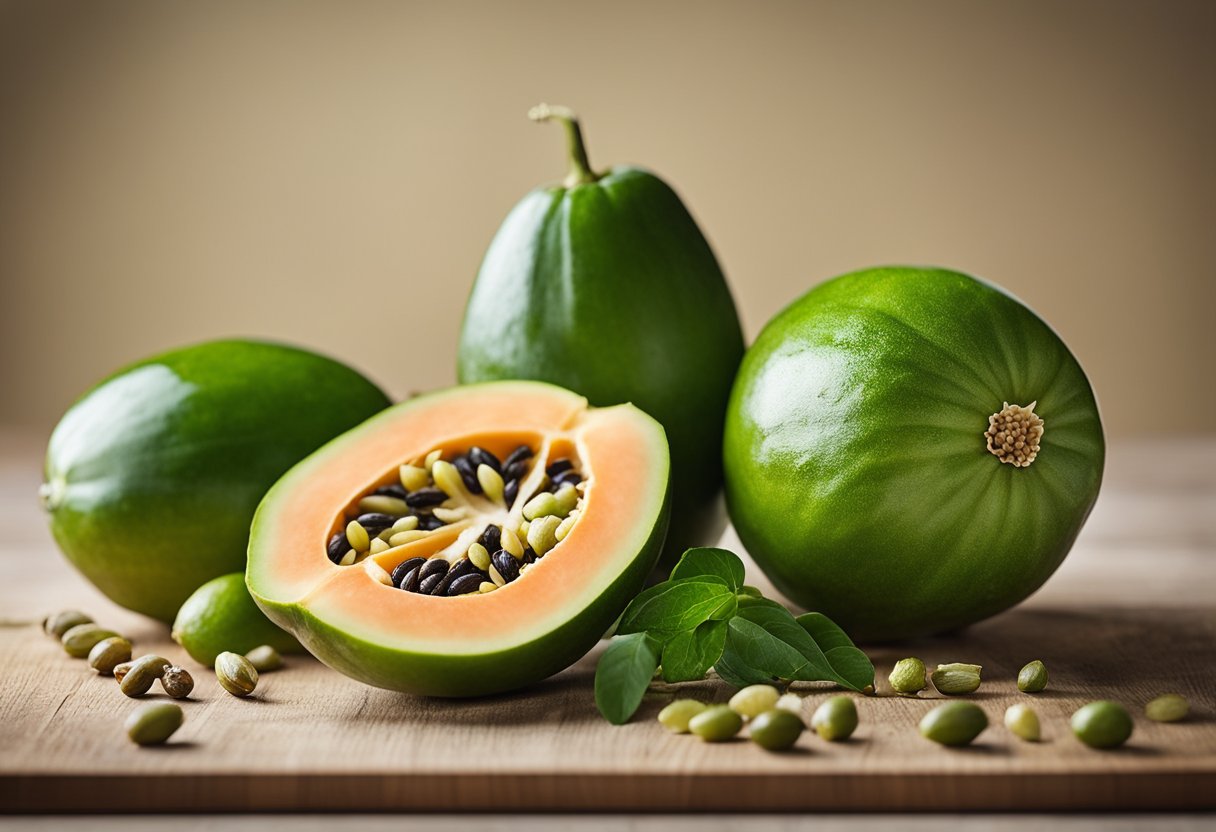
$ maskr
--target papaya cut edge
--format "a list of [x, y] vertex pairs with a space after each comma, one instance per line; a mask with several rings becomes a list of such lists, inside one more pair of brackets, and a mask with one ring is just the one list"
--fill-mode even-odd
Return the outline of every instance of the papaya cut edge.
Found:
[[[319, 624], [390, 650], [458, 655], [509, 649], [559, 628], [564, 621], [595, 604], [605, 587], [614, 586], [645, 550], [666, 509], [670, 467], [665, 435], [658, 423], [630, 404], [592, 409], [581, 396], [538, 382], [496, 382], [432, 393], [397, 405], [330, 443], [291, 471], [267, 494], [252, 524], [247, 582], [252, 595], [268, 616], [306, 641]], [[362, 565], [336, 566], [324, 555], [325, 540], [332, 534], [341, 511], [395, 471], [398, 464], [419, 460], [433, 449], [462, 450], [475, 444], [503, 446], [523, 441], [537, 449], [541, 462], [554, 446], [573, 451], [582, 461], [587, 477], [583, 514], [549, 556], [534, 563], [525, 578], [483, 595], [436, 597], [405, 592], [381, 582]], [[423, 539], [367, 559], [386, 571], [406, 558], [429, 554], [458, 540], [462, 528], [444, 526]]]

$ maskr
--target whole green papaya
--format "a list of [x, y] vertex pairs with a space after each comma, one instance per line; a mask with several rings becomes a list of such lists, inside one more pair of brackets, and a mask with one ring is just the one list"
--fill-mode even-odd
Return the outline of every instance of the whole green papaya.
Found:
[[103, 380], [72, 406], [54, 430], [47, 453], [42, 498], [56, 542], [71, 562], [106, 595], [121, 605], [169, 623], [194, 589], [214, 577], [244, 569], [251, 519], [262, 496], [287, 469], [332, 438], [364, 421], [390, 404], [384, 393], [355, 370], [315, 353], [278, 344], [241, 340], [207, 342], [168, 352], [131, 365]]
[[541, 380], [573, 389], [598, 407], [630, 401], [664, 424], [672, 455], [673, 518], [666, 549], [668, 555], [717, 536], [724, 520], [716, 505], [722, 477], [720, 452], [726, 401], [743, 352], [742, 332], [731, 294], [711, 248], [677, 194], [656, 175], [635, 167], [615, 167], [603, 173], [591, 169], [577, 119], [566, 109], [541, 105], [529, 114], [535, 120], [557, 120], [567, 129], [571, 171], [562, 185], [533, 190], [514, 207], [491, 242], [468, 301], [460, 339], [458, 377], [462, 383], [515, 378]]

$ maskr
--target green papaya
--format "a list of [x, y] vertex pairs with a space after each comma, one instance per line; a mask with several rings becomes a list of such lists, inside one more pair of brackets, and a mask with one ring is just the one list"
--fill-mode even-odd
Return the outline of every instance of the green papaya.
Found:
[[41, 493], [55, 540], [68, 559], [107, 596], [122, 606], [170, 623], [186, 598], [201, 584], [220, 575], [244, 570], [250, 522], [261, 497], [288, 468], [335, 436], [360, 423], [390, 404], [384, 393], [356, 371], [315, 353], [277, 344], [227, 339], [179, 349], [130, 365], [99, 383], [67, 411], [50, 438]]
[[463, 383], [517, 378], [546, 381], [574, 390], [598, 407], [631, 402], [658, 420], [665, 428], [671, 448], [673, 495], [672, 524], [665, 551], [669, 555], [716, 537], [725, 521], [717, 507], [721, 483], [721, 442], [726, 401], [743, 351], [742, 332], [729, 288], [709, 244], [676, 193], [657, 175], [636, 167], [616, 167], [601, 173], [591, 169], [578, 120], [567, 109], [542, 105], [529, 114], [535, 121], [556, 120], [566, 128], [571, 171], [560, 186], [542, 187], [526, 195], [509, 214], [488, 248], [468, 301], [460, 337], [458, 378]]
[[1064, 559], [1098, 496], [1106, 448], [1095, 397], [1081, 366], [1058, 335], [1028, 307], [991, 284], [951, 270], [891, 267], [855, 272], [824, 283], [797, 300], [768, 323], [744, 359], [732, 394], [724, 444], [727, 502], [732, 520], [749, 553], [779, 589], [800, 606], [827, 614], [858, 640], [897, 640], [959, 628], [1015, 605], [1042, 585]]

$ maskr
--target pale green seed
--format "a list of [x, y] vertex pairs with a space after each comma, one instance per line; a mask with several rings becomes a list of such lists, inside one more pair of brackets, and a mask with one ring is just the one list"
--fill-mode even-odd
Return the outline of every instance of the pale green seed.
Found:
[[487, 570], [490, 577], [496, 587], [501, 587], [506, 585], [506, 581], [495, 566], [491, 565]]
[[889, 680], [893, 690], [901, 694], [915, 694], [922, 690], [926, 687], [926, 667], [921, 659], [913, 657], [898, 660], [889, 676]]
[[973, 703], [961, 701], [943, 703], [930, 711], [919, 723], [920, 733], [927, 739], [949, 747], [968, 746], [988, 725], [988, 719], [983, 710]]
[[1171, 693], [1159, 696], [1149, 702], [1145, 707], [1145, 714], [1150, 720], [1158, 722], [1176, 722], [1186, 718], [1189, 712], [1189, 703], [1186, 698], [1178, 694]]
[[130, 641], [120, 636], [115, 636], [98, 641], [88, 653], [88, 664], [101, 675], [112, 675], [115, 667], [120, 664], [130, 661], [132, 657], [132, 645]]
[[557, 504], [557, 514], [562, 517], [566, 516], [576, 507], [579, 495], [575, 487], [568, 483], [563, 485], [554, 493], [554, 497]]
[[433, 470], [434, 464], [442, 458], [442, 451], [439, 449], [435, 449], [428, 453], [424, 462], [424, 468], [430, 475]]
[[276, 670], [282, 667], [283, 663], [282, 657], [274, 647], [269, 645], [261, 645], [251, 650], [244, 655], [259, 673]]
[[518, 560], [523, 558], [525, 549], [515, 531], [504, 525], [501, 530], [501, 544], [502, 548]]
[[1074, 734], [1084, 743], [1094, 748], [1103, 749], [1115, 748], [1124, 744], [1133, 732], [1133, 721], [1123, 706], [1116, 702], [1104, 700], [1089, 703], [1077, 710], [1070, 719], [1070, 726]]
[[369, 554], [374, 555], [379, 554], [389, 549], [390, 547], [389, 543], [380, 537], [376, 537], [370, 541]]
[[162, 744], [168, 740], [183, 723], [184, 715], [180, 706], [167, 702], [157, 702], [143, 705], [134, 710], [128, 717], [125, 723], [126, 731], [130, 740], [142, 746]]
[[758, 715], [750, 722], [749, 736], [752, 741], [769, 751], [783, 751], [793, 747], [804, 730], [805, 726], [800, 717], [790, 711], [778, 708], [773, 708]]
[[67, 610], [47, 617], [43, 623], [44, 632], [59, 640], [71, 628], [84, 624], [94, 623], [93, 619], [85, 613], [75, 610]]
[[72, 627], [64, 632], [61, 638], [61, 643], [66, 653], [75, 658], [86, 658], [97, 643], [106, 639], [119, 636], [119, 634], [111, 630], [103, 628], [93, 623], [84, 623]]
[[1011, 706], [1005, 711], [1004, 722], [1007, 729], [1016, 736], [1025, 741], [1036, 742], [1040, 740], [1041, 728], [1039, 719], [1034, 710], [1027, 705], [1019, 703]]
[[245, 657], [231, 652], [222, 652], [217, 657], [215, 663], [215, 670], [218, 683], [229, 693], [238, 697], [246, 697], [254, 691], [258, 683], [258, 672], [251, 662]]
[[478, 466], [476, 473], [478, 481], [487, 497], [494, 502], [505, 506], [504, 489], [504, 483], [501, 475], [488, 465], [483, 463]]
[[658, 721], [668, 730], [674, 733], [689, 733], [689, 721], [708, 707], [705, 703], [691, 699], [682, 699], [671, 702], [658, 713]]
[[403, 487], [408, 491], [416, 491], [427, 486], [430, 480], [429, 474], [426, 468], [421, 467], [408, 464], [400, 465], [399, 472], [400, 480]]
[[579, 517], [575, 514], [571, 514], [562, 520], [555, 531], [555, 539], [559, 542], [565, 539], [569, 532]]
[[843, 695], [829, 697], [817, 708], [812, 716], [811, 726], [820, 737], [828, 741], [842, 741], [848, 739], [856, 729], [859, 723], [859, 718], [855, 703], [851, 697]]
[[1020, 670], [1017, 680], [1017, 686], [1020, 691], [1030, 693], [1042, 692], [1048, 686], [1048, 672], [1043, 662], [1038, 659], [1027, 664]]
[[545, 516], [555, 515], [559, 513], [560, 509], [556, 496], [549, 492], [541, 492], [529, 500], [522, 509], [523, 517], [529, 521]]
[[468, 557], [471, 563], [478, 569], [485, 572], [490, 566], [490, 556], [488, 551], [483, 545], [478, 542], [474, 542], [468, 549]]
[[491, 592], [497, 589], [498, 585], [490, 581], [484, 581], [479, 585], [478, 592], [482, 594]]
[[432, 475], [436, 486], [451, 498], [462, 500], [467, 500], [469, 496], [459, 472], [453, 464], [442, 460], [437, 460], [432, 467]]
[[360, 499], [358, 506], [361, 513], [381, 513], [396, 516], [406, 515], [410, 510], [408, 504], [402, 499], [388, 495], [369, 495]]
[[419, 524], [419, 518], [414, 514], [399, 518], [390, 528], [389, 538], [394, 533], [406, 531], [412, 531], [417, 529]]
[[133, 698], [144, 695], [149, 691], [156, 680], [160, 679], [167, 667], [171, 666], [170, 662], [162, 657], [150, 653], [134, 660], [128, 670], [120, 677], [116, 676], [119, 680], [120, 689], [123, 694]]
[[358, 552], [354, 549], [349, 549], [338, 562], [338, 565], [344, 566], [348, 566], [354, 563], [358, 557]]
[[750, 718], [773, 708], [780, 697], [780, 693], [775, 687], [765, 684], [757, 684], [742, 688], [733, 695], [729, 701], [729, 707], [742, 716]]
[[160, 678], [161, 684], [166, 694], [175, 699], [183, 699], [189, 696], [194, 687], [194, 681], [190, 673], [183, 668], [176, 666], [170, 666], [165, 668]]
[[538, 556], [544, 555], [557, 544], [556, 531], [561, 522], [557, 516], [547, 515], [530, 522], [527, 534], [528, 544]]
[[463, 519], [467, 516], [467, 512], [461, 508], [451, 508], [439, 506], [432, 509], [432, 515], [437, 519], [445, 523], [454, 523]]
[[518, 537], [521, 541], [526, 541], [530, 525], [529, 521], [523, 519], [517, 528], [516, 533]]
[[741, 730], [743, 723], [742, 717], [727, 705], [713, 705], [690, 718], [687, 729], [693, 734], [708, 742], [716, 742], [728, 740], [733, 737]]
[[358, 552], [367, 551], [370, 545], [369, 537], [365, 528], [355, 520], [351, 520], [346, 527], [346, 538], [351, 547]]
[[430, 534], [427, 530], [409, 530], [396, 533], [391, 536], [389, 542], [391, 547], [395, 547], [419, 540], [424, 538]]
[[960, 695], [972, 693], [981, 686], [981, 665], [961, 663], [938, 664], [930, 677], [935, 688], [940, 692], [947, 695]]

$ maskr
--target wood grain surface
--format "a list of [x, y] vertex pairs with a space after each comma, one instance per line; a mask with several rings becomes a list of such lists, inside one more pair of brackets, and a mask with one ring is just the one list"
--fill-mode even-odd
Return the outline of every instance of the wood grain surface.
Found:
[[[1044, 590], [1019, 608], [950, 637], [897, 646], [868, 646], [883, 681], [895, 659], [918, 654], [928, 663], [957, 660], [984, 664], [985, 684], [974, 697], [993, 723], [972, 749], [942, 749], [920, 738], [915, 726], [936, 698], [859, 697], [862, 725], [849, 743], [828, 744], [808, 733], [791, 754], [769, 754], [743, 740], [715, 746], [664, 732], [653, 719], [674, 689], [653, 687], [634, 723], [614, 728], [597, 716], [590, 691], [597, 651], [573, 668], [523, 693], [470, 701], [428, 700], [362, 686], [306, 658], [292, 659], [284, 670], [265, 675], [254, 698], [235, 700], [167, 639], [166, 628], [111, 605], [71, 570], [55, 551], [35, 499], [42, 437], [0, 431], [0, 653], [7, 663], [0, 687], [0, 808], [6, 811], [487, 810], [1005, 810], [1202, 809], [1216, 806], [1216, 442], [1160, 441], [1115, 447], [1102, 499], [1072, 555]], [[183, 661], [199, 682], [178, 735], [164, 748], [140, 749], [126, 741], [121, 722], [137, 704], [40, 633], [36, 622], [45, 612], [77, 606], [132, 637], [142, 649]], [[1126, 748], [1111, 752], [1090, 751], [1068, 734], [1067, 716], [1081, 704], [1098, 697], [1122, 700], [1136, 715], [1136, 731]], [[1004, 708], [1016, 701], [1032, 701], [1044, 723], [1044, 742], [1022, 744], [1000, 727]], [[1193, 702], [1193, 718], [1179, 725], [1150, 724], [1140, 713], [1145, 701], [1168, 690], [1184, 694]], [[1053, 674], [1050, 690], [1032, 697], [1015, 691], [1016, 669], [1031, 658], [1043, 658]], [[679, 686], [680, 694], [725, 701], [732, 689], [719, 681]], [[800, 686], [807, 714], [828, 694], [821, 686]]]

